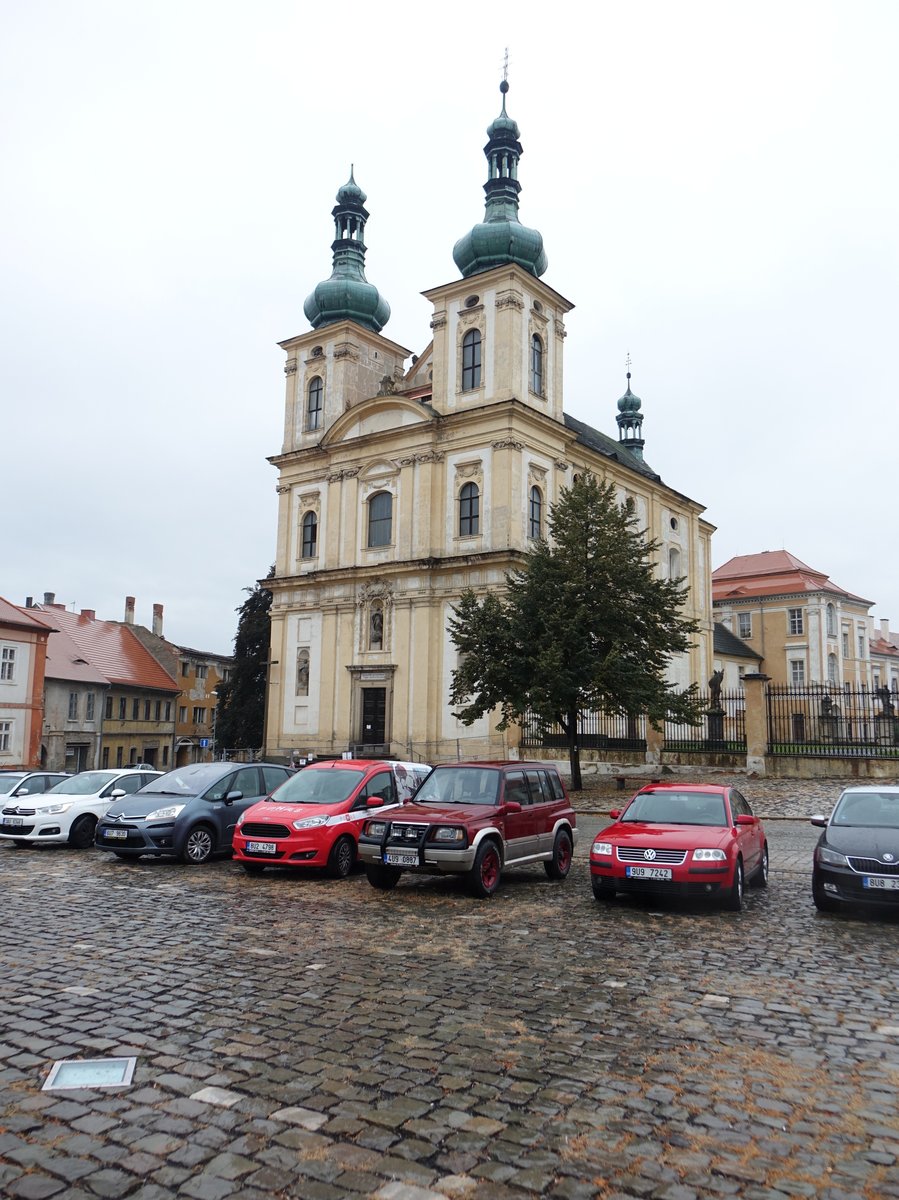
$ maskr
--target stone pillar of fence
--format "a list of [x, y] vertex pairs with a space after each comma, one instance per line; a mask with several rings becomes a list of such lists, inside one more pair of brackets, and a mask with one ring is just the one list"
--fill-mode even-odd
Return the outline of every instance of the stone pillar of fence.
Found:
[[762, 673], [749, 673], [742, 677], [745, 706], [746, 769], [762, 776], [766, 774], [766, 754], [768, 742], [767, 729], [767, 717], [765, 695], [765, 685], [770, 677]]
[[664, 726], [657, 730], [653, 728], [647, 719], [645, 729], [645, 740], [646, 744], [645, 755], [645, 761], [649, 764], [657, 764], [661, 762], [661, 754], [665, 743]]

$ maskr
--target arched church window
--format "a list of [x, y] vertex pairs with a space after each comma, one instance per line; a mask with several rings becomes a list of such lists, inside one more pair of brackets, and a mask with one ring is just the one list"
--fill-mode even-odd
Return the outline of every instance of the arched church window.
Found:
[[836, 655], [831, 652], [828, 656], [827, 665], [828, 681], [833, 684], [838, 683], [838, 664]]
[[835, 607], [832, 603], [828, 603], [826, 610], [827, 636], [835, 637], [837, 633], [836, 612]]
[[532, 539], [539, 539], [542, 534], [542, 514], [543, 500], [541, 490], [536, 486], [532, 486], [529, 495], [528, 530], [528, 536]]
[[371, 497], [368, 507], [368, 537], [367, 544], [369, 548], [385, 546], [390, 545], [392, 538], [392, 514], [393, 498], [390, 492], [378, 492]]
[[479, 534], [479, 490], [476, 484], [469, 482], [462, 487], [459, 494], [459, 536], [473, 536]]
[[464, 336], [462, 346], [462, 391], [468, 391], [480, 387], [481, 381], [481, 333], [477, 330], [470, 330]]
[[310, 381], [307, 392], [306, 425], [306, 430], [315, 430], [320, 428], [322, 423], [323, 401], [323, 380], [317, 376]]
[[675, 547], [670, 547], [668, 553], [668, 575], [669, 579], [673, 580], [681, 577], [682, 573], [681, 566], [681, 559], [680, 550]]
[[539, 335], [534, 334], [531, 343], [531, 391], [540, 396], [544, 395], [544, 350], [542, 341]]
[[318, 522], [316, 513], [309, 511], [302, 518], [302, 533], [301, 556], [305, 559], [315, 558], [317, 554], [317, 528]]

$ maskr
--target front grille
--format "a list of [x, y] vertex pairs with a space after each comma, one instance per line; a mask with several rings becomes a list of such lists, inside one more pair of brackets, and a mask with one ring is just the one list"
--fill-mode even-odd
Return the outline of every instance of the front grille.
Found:
[[286, 826], [279, 824], [253, 823], [246, 822], [239, 827], [240, 834], [244, 837], [265, 840], [276, 838], [288, 838], [291, 832]]
[[12, 807], [8, 807], [3, 810], [3, 815], [16, 816], [28, 816], [33, 817], [37, 814], [35, 808]]
[[34, 825], [13, 826], [4, 824], [0, 824], [0, 832], [16, 836], [25, 836], [31, 834], [34, 828]]
[[388, 844], [419, 844], [425, 836], [428, 828], [427, 824], [408, 824], [393, 822], [391, 827], [388, 839]]
[[[681, 850], [669, 850], [658, 848], [636, 848], [618, 846], [617, 851], [617, 857], [620, 862], [662, 865], [683, 865], [688, 852]], [[647, 857], [646, 850], [651, 849], [651, 856]]]
[[848, 861], [851, 869], [856, 872], [863, 874], [875, 874], [887, 876], [894, 876], [899, 875], [899, 863], [886, 864], [875, 858], [849, 857]]

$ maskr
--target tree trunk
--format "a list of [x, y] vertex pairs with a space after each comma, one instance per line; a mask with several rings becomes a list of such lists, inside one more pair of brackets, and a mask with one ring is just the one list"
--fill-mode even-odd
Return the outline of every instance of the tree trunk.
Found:
[[570, 791], [582, 791], [582, 781], [580, 765], [578, 739], [577, 735], [578, 727], [578, 715], [576, 711], [568, 714], [567, 731], [571, 779], [570, 784]]

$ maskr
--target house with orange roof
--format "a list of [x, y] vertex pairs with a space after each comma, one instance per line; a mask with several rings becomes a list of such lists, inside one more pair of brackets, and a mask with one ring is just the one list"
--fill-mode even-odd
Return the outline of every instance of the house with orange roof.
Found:
[[873, 686], [869, 609], [873, 603], [835, 584], [825, 573], [810, 567], [784, 549], [734, 557], [712, 572], [712, 595], [715, 618], [760, 656], [764, 673], [776, 684], [799, 686], [825, 684], [834, 690]]
[[899, 695], [899, 635], [891, 632], [888, 619], [882, 618], [877, 626], [872, 622], [869, 642], [872, 666], [873, 686], [875, 690], [886, 685], [894, 696]]
[[103, 697], [102, 732], [99, 767], [123, 767], [140, 761], [162, 770], [169, 769], [174, 763], [175, 708], [180, 689], [176, 681], [141, 642], [128, 625], [114, 621], [98, 620], [94, 610], [84, 609], [77, 613], [56, 602], [54, 593], [45, 593], [43, 602], [34, 606], [35, 616], [47, 625], [64, 633], [77, 648], [81, 659], [109, 682]]
[[110, 687], [110, 681], [86, 659], [77, 644], [61, 629], [53, 628], [48, 639], [44, 691], [44, 714], [41, 744], [41, 765], [48, 770], [62, 770], [72, 773], [100, 767], [104, 699]]
[[35, 769], [41, 765], [41, 741], [45, 666], [50, 627], [36, 616], [0, 598], [0, 769]]

